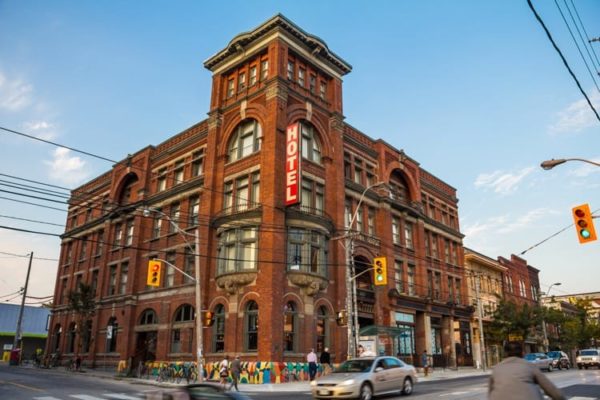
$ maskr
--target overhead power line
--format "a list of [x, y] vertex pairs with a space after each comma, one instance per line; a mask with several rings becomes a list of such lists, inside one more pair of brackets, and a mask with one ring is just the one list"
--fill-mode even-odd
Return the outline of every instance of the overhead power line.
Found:
[[113, 163], [118, 163], [117, 161], [91, 153], [71, 147], [60, 144], [20, 132], [10, 129], [4, 127], [0, 127], [0, 130], [4, 130], [4, 131], [18, 135], [49, 144], [66, 149], [92, 157]]
[[600, 116], [597, 111], [594, 107], [586, 93], [563, 55], [561, 51], [556, 44], [551, 34], [547, 28], [545, 24], [535, 9], [531, 1], [532, 0], [527, 0], [527, 2], [534, 15], [543, 28], [548, 38], [559, 55], [570, 74], [575, 81], [579, 89], [585, 98], [589, 106], [595, 114], [596, 118], [600, 121]]

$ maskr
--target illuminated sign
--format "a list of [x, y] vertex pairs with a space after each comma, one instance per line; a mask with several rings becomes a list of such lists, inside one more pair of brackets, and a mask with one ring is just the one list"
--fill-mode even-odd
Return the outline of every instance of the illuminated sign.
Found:
[[287, 206], [299, 203], [300, 173], [300, 141], [299, 124], [295, 123], [288, 126], [286, 132], [286, 164], [285, 168], [286, 174], [286, 186], [285, 205]]

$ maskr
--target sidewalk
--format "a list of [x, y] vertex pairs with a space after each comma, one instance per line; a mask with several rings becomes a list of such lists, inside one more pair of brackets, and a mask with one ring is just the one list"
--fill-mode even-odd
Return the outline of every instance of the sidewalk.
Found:
[[[484, 372], [483, 370], [470, 367], [463, 367], [456, 369], [436, 369], [426, 377], [422, 372], [417, 372], [418, 382], [423, 382], [438, 381], [468, 377], [479, 376], [485, 376], [491, 374], [491, 368]], [[80, 374], [86, 376], [102, 379], [109, 379], [127, 381], [138, 384], [148, 385], [166, 388], [172, 388], [186, 385], [186, 382], [179, 383], [157, 382], [155, 378], [145, 379], [127, 377], [117, 375], [114, 370], [88, 369], [84, 368]], [[310, 392], [310, 381], [302, 381], [300, 382], [274, 384], [237, 384], [241, 392], [253, 393], [262, 392]], [[42, 372], [58, 374], [72, 374], [77, 372], [68, 371], [61, 367], [48, 369], [36, 369], [37, 371]], [[20, 368], [35, 368], [30, 365], [24, 365]]]

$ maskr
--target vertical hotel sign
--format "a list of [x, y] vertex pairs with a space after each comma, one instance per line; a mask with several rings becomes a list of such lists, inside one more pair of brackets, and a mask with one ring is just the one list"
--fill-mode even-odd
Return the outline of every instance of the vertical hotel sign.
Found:
[[286, 184], [285, 205], [287, 206], [299, 203], [300, 173], [301, 175], [300, 164], [300, 142], [299, 123], [295, 123], [288, 126], [286, 132], [286, 163], [285, 167], [286, 175]]

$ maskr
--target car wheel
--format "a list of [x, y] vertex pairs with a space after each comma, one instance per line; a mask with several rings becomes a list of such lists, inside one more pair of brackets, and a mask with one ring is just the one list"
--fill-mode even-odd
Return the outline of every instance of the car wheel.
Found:
[[403, 387], [401, 393], [401, 394], [405, 395], [409, 395], [412, 394], [413, 390], [413, 383], [411, 379], [407, 377], [404, 381], [403, 383]]
[[558, 363], [557, 365], [557, 369], [560, 370], [562, 370], [562, 366], [561, 363]]
[[551, 363], [548, 367], [548, 372], [552, 372], [553, 371], [553, 367]]
[[582, 367], [581, 365], [580, 365], [578, 365], [578, 369], [580, 369], [581, 371]]
[[570, 369], [570, 365], [568, 362], [565, 367], [566, 370], [569, 370]]
[[587, 364], [586, 366], [585, 364], [584, 367], [587, 371], [588, 367]]
[[370, 384], [366, 383], [361, 386], [360, 391], [359, 399], [362, 400], [371, 400], [373, 396], [373, 392], [371, 387]]

